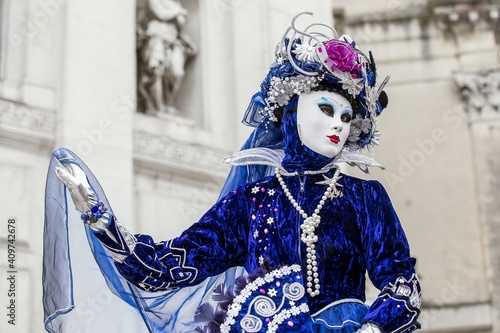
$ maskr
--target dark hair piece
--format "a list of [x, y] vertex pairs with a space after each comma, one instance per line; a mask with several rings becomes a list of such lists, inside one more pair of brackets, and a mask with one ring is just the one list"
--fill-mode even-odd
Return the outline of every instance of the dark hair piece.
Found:
[[379, 101], [383, 110], [384, 109], [387, 107], [388, 103], [388, 96], [386, 92], [384, 91], [380, 92]]

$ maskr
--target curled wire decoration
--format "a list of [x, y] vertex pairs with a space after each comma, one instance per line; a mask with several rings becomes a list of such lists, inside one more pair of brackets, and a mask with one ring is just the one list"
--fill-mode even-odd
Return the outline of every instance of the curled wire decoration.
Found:
[[290, 63], [294, 68], [296, 71], [304, 75], [309, 76], [316, 76], [320, 73], [316, 72], [309, 72], [304, 70], [298, 66], [297, 65], [291, 53], [292, 49], [293, 42], [295, 39], [296, 32], [295, 34], [294, 32], [290, 39], [286, 49], [288, 58]]
[[[333, 34], [333, 38], [335, 39], [339, 39], [339, 36], [337, 31], [333, 27], [323, 23], [312, 23], [314, 24], [310, 24], [304, 31], [306, 32], [311, 28], [317, 26], [321, 26], [326, 28], [332, 32]], [[321, 35], [326, 39], [331, 39], [332, 37], [322, 33], [316, 33]]]
[[[323, 38], [326, 40], [330, 39], [330, 36], [323, 34], [325, 33], [316, 32], [312, 32], [309, 34]], [[311, 39], [308, 40], [311, 41]]]
[[277, 59], [284, 56], [284, 52], [282, 51], [285, 51], [285, 54], [286, 54], [286, 50], [285, 50], [284, 45], [286, 45], [285, 40], [286, 42], [286, 38], [292, 28], [293, 27], [288, 27], [284, 34], [283, 35], [281, 41], [276, 45], [275, 50], [275, 54]]
[[[285, 32], [280, 42], [276, 47], [275, 52], [278, 61], [282, 61], [284, 58], [288, 60], [293, 67], [297, 72], [307, 76], [316, 76], [320, 74], [320, 71], [306, 71], [297, 65], [295, 58], [292, 54], [292, 48], [298, 39], [302, 45], [309, 45], [315, 48], [315, 57], [322, 66], [323, 67], [332, 74], [334, 74], [326, 64], [320, 55], [319, 49], [325, 50], [325, 48], [322, 40], [338, 39], [339, 37], [338, 32], [332, 27], [323, 23], [315, 23], [308, 25], [303, 31], [297, 27], [297, 19], [304, 15], [313, 15], [312, 12], [305, 11], [297, 14], [293, 18], [290, 26]], [[310, 31], [311, 28], [321, 27], [326, 28], [331, 32], [332, 36], [330, 36], [325, 33], [317, 31]]]
[[[294, 31], [288, 39], [289, 41], [286, 49], [288, 58], [291, 64], [295, 70], [304, 75], [311, 76], [315, 76], [319, 74], [319, 72], [312, 72], [306, 71], [301, 68], [296, 64], [294, 59], [292, 55], [292, 48], [295, 37], [298, 33], [301, 37], [300, 39], [302, 43], [305, 37], [309, 37], [309, 40], [315, 40], [318, 44], [322, 42], [313, 34], [303, 31], [299, 30], [296, 25], [296, 21], [300, 16], [305, 15], [313, 15], [313, 12], [301, 12], [293, 17], [290, 28]], [[286, 43], [287, 35], [286, 34], [280, 43]]]
[[298, 17], [305, 14], [313, 16], [312, 15], [314, 14], [311, 12], [303, 12], [301, 13], [300, 13], [295, 16], [294, 17], [291, 22], [291, 26], [293, 30], [297, 33], [301, 34], [301, 35], [309, 37], [314, 39], [317, 40], [317, 38], [316, 38], [305, 30], [306, 31], [302, 31], [298, 29], [296, 25], [296, 21]]

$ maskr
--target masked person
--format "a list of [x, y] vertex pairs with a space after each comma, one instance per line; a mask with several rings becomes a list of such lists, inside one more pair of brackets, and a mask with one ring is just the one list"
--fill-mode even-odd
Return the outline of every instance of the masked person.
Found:
[[[54, 168], [58, 178], [66, 185], [91, 234], [90, 240], [97, 261], [111, 288], [119, 296], [138, 308], [151, 332], [410, 332], [420, 327], [417, 321], [421, 299], [420, 287], [406, 237], [388, 196], [381, 184], [341, 174], [338, 163], [346, 162], [364, 169], [379, 165], [359, 152], [377, 142], [376, 118], [387, 104], [387, 95], [382, 91], [385, 81], [376, 88], [376, 69], [373, 58], [362, 53], [348, 36], [340, 36], [330, 27], [331, 36], [315, 31], [325, 25], [314, 24], [301, 31], [296, 26], [298, 14], [276, 49], [276, 60], [251, 102], [243, 122], [256, 128], [241, 150], [226, 161], [234, 164], [217, 203], [198, 221], [173, 240], [156, 242], [147, 234], [132, 235], [118, 222], [97, 182], [82, 161], [65, 148], [54, 152]], [[365, 272], [381, 293], [369, 307], [365, 303]], [[177, 300], [195, 300], [171, 306]]]

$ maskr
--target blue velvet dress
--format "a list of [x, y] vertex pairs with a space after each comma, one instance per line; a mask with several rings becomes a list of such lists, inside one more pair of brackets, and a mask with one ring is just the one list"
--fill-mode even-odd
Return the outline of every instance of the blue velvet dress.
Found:
[[[398, 295], [390, 288], [401, 284], [414, 290], [416, 281], [414, 269], [415, 260], [410, 257], [408, 244], [400, 224], [383, 187], [377, 181], [365, 181], [344, 175], [339, 182], [344, 187], [344, 196], [327, 202], [322, 211], [322, 221], [316, 232], [319, 239], [316, 246], [321, 293], [316, 298], [306, 297], [313, 320], [323, 327], [346, 327], [358, 328], [360, 323], [372, 321], [388, 332], [392, 332], [405, 325], [410, 331], [418, 314], [417, 303], [411, 304], [410, 295]], [[244, 266], [247, 272], [254, 272], [267, 261], [271, 269], [298, 264], [305, 270], [306, 260], [305, 245], [300, 242], [300, 224], [302, 220], [297, 211], [292, 207], [275, 178], [271, 177], [257, 183], [247, 184], [228, 194], [206, 213], [202, 218], [179, 237], [168, 241], [155, 243], [150, 236], [138, 234], [134, 252], [117, 266], [122, 275], [141, 288], [153, 291], [188, 286], [199, 283], [209, 276], [219, 274], [233, 266]], [[323, 194], [323, 189], [314, 184], [324, 179], [321, 175], [303, 177], [303, 192], [298, 176], [286, 180], [289, 188], [305, 211], [312, 211]], [[369, 310], [364, 304], [365, 299], [365, 274], [366, 270], [376, 288], [385, 290]], [[117, 246], [102, 232], [98, 237], [112, 248]]]
[[[405, 234], [386, 192], [380, 183], [343, 175], [339, 182], [343, 196], [326, 201], [320, 213], [321, 221], [315, 232], [318, 237], [316, 251], [320, 294], [313, 298], [305, 291], [306, 247], [301, 240], [301, 226], [303, 219], [285, 195], [276, 177], [269, 176], [257, 182], [246, 183], [227, 193], [194, 224], [176, 238], [158, 242], [143, 234], [132, 236], [117, 221], [111, 210], [107, 231], [89, 231], [89, 240], [96, 259], [113, 292], [139, 310], [151, 332], [327, 332], [342, 333], [355, 332], [363, 323], [372, 322], [386, 332], [410, 332], [420, 327], [417, 321], [421, 300], [420, 287]], [[317, 183], [333, 176], [333, 169], [324, 174], [304, 174], [305, 170], [317, 170], [331, 161], [300, 144], [296, 128], [296, 113], [290, 113], [283, 118], [285, 157], [282, 162], [284, 170], [300, 172], [295, 176], [283, 177], [289, 190], [306, 213], [312, 214], [327, 187]], [[54, 157], [63, 163], [76, 163], [82, 166], [99, 198], [108, 205], [102, 190], [86, 166], [65, 149], [55, 151]], [[65, 262], [57, 269], [65, 272], [59, 279], [72, 278], [63, 257], [54, 261], [49, 252], [55, 247], [54, 256], [64, 253], [66, 239], [56, 240], [46, 247], [48, 265]], [[365, 305], [365, 273], [381, 292], [371, 306]], [[45, 222], [48, 237], [61, 237], [62, 228], [46, 222], [57, 218], [54, 213]], [[176, 313], [164, 313], [170, 305], [190, 298], [190, 305], [179, 308]], [[59, 209], [59, 215], [64, 219], [64, 205], [56, 204], [52, 210]], [[52, 290], [60, 284], [48, 280], [46, 290]], [[178, 329], [181, 316], [187, 324]], [[65, 288], [60, 294], [72, 293], [71, 288]], [[59, 202], [55, 195], [49, 194], [52, 200]], [[46, 314], [59, 311], [56, 306]], [[193, 301], [195, 293], [203, 295]], [[52, 244], [62, 244], [59, 250]]]
[[[304, 292], [304, 283], [301, 272], [306, 270], [306, 246], [301, 240], [301, 225], [303, 219], [285, 195], [276, 177], [270, 176], [259, 181], [245, 184], [232, 191], [221, 199], [196, 223], [172, 240], [156, 242], [148, 235], [137, 235], [132, 252], [103, 232], [95, 234], [109, 250], [122, 255], [124, 259], [116, 263], [119, 273], [139, 288], [149, 291], [160, 291], [196, 285], [208, 278], [222, 273], [233, 267], [244, 267], [249, 277], [237, 279], [232, 286], [224, 282], [216, 286], [212, 300], [199, 306], [196, 319], [200, 319], [199, 332], [221, 331], [220, 325], [226, 320], [225, 330], [232, 332], [264, 332], [268, 331], [289, 332], [353, 332], [366, 322], [373, 322], [385, 332], [410, 332], [418, 327], [417, 319], [420, 305], [420, 287], [414, 269], [416, 260], [410, 256], [410, 249], [402, 227], [383, 186], [378, 181], [367, 181], [344, 175], [339, 181], [344, 196], [326, 201], [321, 211], [321, 223], [316, 230], [317, 237], [316, 250], [321, 293], [313, 298]], [[329, 162], [327, 158], [317, 154], [300, 144], [295, 128], [296, 114], [290, 114], [283, 119], [285, 148], [284, 168], [289, 171], [298, 171], [299, 175], [284, 178], [288, 188], [305, 212], [313, 213], [327, 186], [316, 184], [333, 176], [333, 169], [325, 174], [300, 174], [301, 171], [317, 169]], [[381, 293], [370, 307], [365, 305], [365, 272]], [[111, 218], [109, 228], [118, 240], [124, 237]], [[284, 286], [296, 286], [295, 294]]]

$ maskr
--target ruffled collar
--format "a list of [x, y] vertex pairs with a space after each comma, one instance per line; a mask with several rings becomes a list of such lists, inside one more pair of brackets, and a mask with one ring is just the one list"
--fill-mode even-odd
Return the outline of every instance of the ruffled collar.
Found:
[[278, 169], [284, 174], [298, 172], [305, 172], [324, 173], [335, 167], [337, 163], [346, 163], [352, 166], [356, 166], [364, 172], [368, 173], [368, 167], [378, 167], [383, 169], [385, 168], [373, 159], [362, 154], [358, 151], [352, 151], [344, 150], [332, 159], [316, 153], [311, 150], [307, 147], [301, 144], [298, 134], [296, 123], [296, 112], [285, 113], [282, 122], [282, 130], [284, 134], [284, 149], [274, 149], [262, 147], [256, 148], [244, 149], [225, 159], [225, 163], [235, 166], [244, 166], [253, 165], [270, 166]]
[[[270, 166], [279, 169], [285, 174], [293, 171], [286, 168], [282, 163], [285, 157], [285, 151], [281, 149], [259, 148], [252, 148], [239, 151], [226, 159], [225, 163], [235, 166], [262, 165]], [[382, 169], [385, 168], [373, 159], [362, 154], [356, 151], [343, 151], [332, 160], [321, 168], [313, 170], [310, 169], [301, 171], [317, 171], [314, 173], [321, 173], [326, 172], [335, 167], [337, 163], [346, 163], [352, 166], [356, 166], [366, 173], [369, 167], [378, 167]]]

